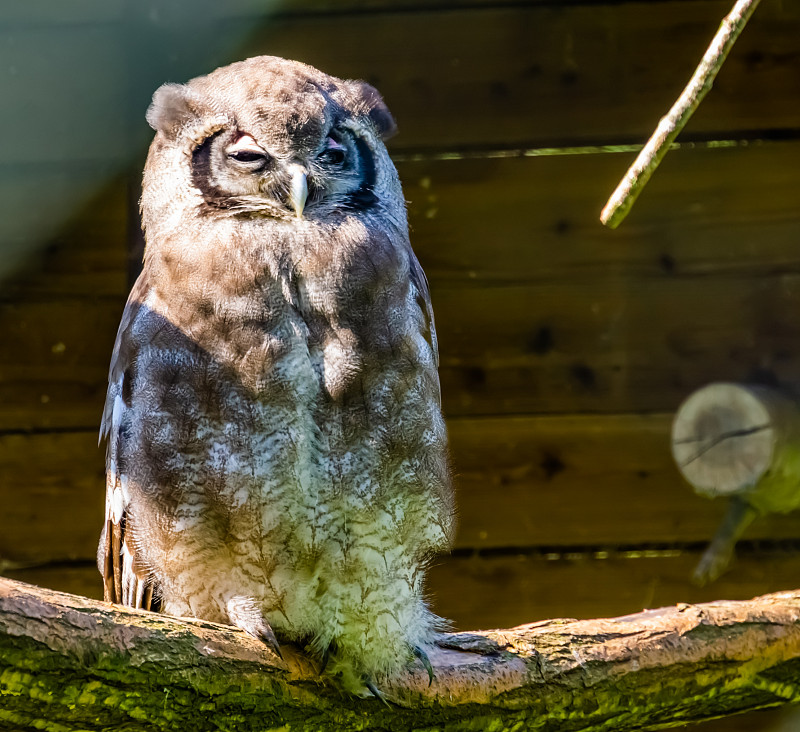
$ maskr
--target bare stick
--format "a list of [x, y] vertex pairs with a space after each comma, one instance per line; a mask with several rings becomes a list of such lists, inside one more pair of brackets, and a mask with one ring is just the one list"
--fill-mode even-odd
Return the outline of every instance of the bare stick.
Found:
[[661, 119], [655, 131], [609, 199], [600, 216], [601, 222], [613, 230], [624, 220], [639, 194], [665, 155], [670, 145], [685, 125], [713, 84], [714, 79], [730, 50], [758, 4], [759, 0], [739, 0], [724, 20], [689, 82], [666, 116]]

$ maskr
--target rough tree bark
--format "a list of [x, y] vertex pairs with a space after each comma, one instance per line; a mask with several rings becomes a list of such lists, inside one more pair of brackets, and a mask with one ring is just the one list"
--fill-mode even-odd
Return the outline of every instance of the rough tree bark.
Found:
[[374, 699], [353, 699], [318, 677], [314, 663], [297, 650], [287, 647], [283, 662], [251, 637], [233, 628], [128, 609], [0, 578], [0, 729], [45, 729], [54, 732], [109, 729], [136, 730], [545, 730], [552, 732], [651, 730], [800, 700], [800, 591], [770, 595], [747, 602], [721, 602], [656, 609], [620, 618], [581, 621], [551, 620], [510, 629], [448, 635], [431, 659], [437, 676], [429, 687], [426, 671], [417, 663], [400, 681], [382, 686], [392, 703], [386, 706]]

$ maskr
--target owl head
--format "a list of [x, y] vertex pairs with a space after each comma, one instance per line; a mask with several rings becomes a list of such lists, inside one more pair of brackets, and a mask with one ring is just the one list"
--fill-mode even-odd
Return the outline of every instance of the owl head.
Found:
[[336, 79], [302, 63], [264, 56], [235, 63], [183, 84], [165, 84], [156, 91], [146, 119], [157, 133], [150, 150], [144, 178], [142, 202], [144, 230], [179, 225], [182, 212], [206, 218], [229, 218], [290, 222], [305, 221], [327, 222], [352, 212], [367, 212], [387, 201], [402, 201], [397, 175], [382, 141], [395, 132], [394, 120], [377, 91], [365, 82]]

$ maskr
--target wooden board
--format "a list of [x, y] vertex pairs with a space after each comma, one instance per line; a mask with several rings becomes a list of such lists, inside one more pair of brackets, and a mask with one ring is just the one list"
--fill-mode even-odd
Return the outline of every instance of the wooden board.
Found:
[[16, 25], [33, 25], [67, 27], [73, 24], [98, 23], [118, 20], [122, 18], [126, 0], [72, 0], [68, 3], [64, 3], [59, 0], [27, 0], [23, 2], [8, 2], [0, 4], [0, 20], [6, 27]]
[[[399, 122], [400, 134], [393, 143], [394, 148], [555, 145], [591, 141], [615, 142], [645, 139], [685, 85], [730, 4], [714, 2], [630, 3], [595, 5], [540, 6], [345, 15], [269, 20], [239, 49], [239, 58], [266, 53], [305, 61], [337, 76], [364, 78], [378, 86]], [[733, 131], [800, 127], [800, 83], [793, 60], [800, 47], [800, 16], [785, 4], [757, 13], [727, 60], [713, 90], [691, 122], [688, 134], [730, 135]]]
[[108, 365], [124, 302], [123, 298], [99, 298], [95, 300], [83, 299], [66, 299], [55, 301], [37, 301], [0, 304], [0, 331], [3, 337], [3, 348], [0, 352], [0, 430], [18, 430], [73, 427], [84, 428], [98, 426], [106, 392]]
[[[102, 260], [113, 256], [113, 251], [123, 254], [119, 227], [107, 218], [108, 211], [87, 212], [86, 207], [100, 201], [111, 201], [108, 192], [117, 186], [119, 177], [118, 162], [80, 164], [34, 161], [29, 164], [0, 164], [0, 245], [3, 255], [0, 261], [0, 299], [10, 299], [20, 295], [64, 293], [64, 287], [47, 289], [48, 274], [42, 270], [49, 264], [49, 253], [61, 238], [72, 234], [75, 241], [84, 237], [94, 240], [99, 246], [94, 250]], [[70, 250], [62, 260], [62, 268], [74, 270], [83, 266], [82, 258], [92, 247], [82, 242], [74, 251]], [[91, 278], [81, 281], [73, 283], [84, 288], [96, 285], [101, 293], [110, 286]], [[23, 135], [17, 144], [21, 147], [37, 144]], [[83, 214], [81, 225], [82, 231], [75, 230], [76, 218]], [[100, 253], [103, 236], [108, 251]], [[36, 285], [38, 268], [41, 282]], [[32, 284], [30, 293], [26, 289], [26, 284]]]
[[444, 404], [449, 415], [545, 412], [582, 412], [673, 411], [690, 392], [712, 380], [778, 379], [796, 385], [800, 367], [800, 322], [793, 315], [800, 310], [800, 279], [796, 274], [771, 277], [698, 280], [678, 277], [648, 280], [606, 276], [591, 284], [568, 283], [473, 290], [437, 289], [432, 293], [439, 331]]
[[[697, 497], [679, 476], [669, 453], [669, 416], [611, 416], [596, 416], [451, 420], [450, 429], [459, 518], [456, 547], [510, 551], [533, 547], [563, 551], [589, 546], [601, 550], [622, 546], [701, 545], [712, 537], [727, 504]], [[97, 431], [0, 436], [0, 525], [0, 557], [17, 561], [55, 561], [93, 557], [101, 525], [104, 490], [102, 450], [97, 447]], [[800, 512], [783, 516], [771, 516], [754, 522], [745, 539], [793, 539], [800, 536]]]
[[[711, 538], [725, 511], [726, 502], [699, 499], [679, 475], [670, 453], [671, 415], [585, 415], [550, 417], [520, 417], [449, 420], [459, 516], [457, 547], [603, 547], [703, 542]], [[761, 519], [752, 526], [747, 538], [791, 538], [800, 535], [800, 513]]]
[[[623, 228], [612, 232], [598, 224], [598, 209], [629, 161], [630, 155], [599, 154], [518, 158], [477, 158], [398, 163], [408, 201], [413, 244], [435, 289], [449, 285], [459, 287], [557, 281], [596, 280], [609, 275], [635, 277], [757, 275], [800, 271], [800, 260], [795, 243], [800, 235], [800, 141], [710, 149], [686, 149], [670, 153]], [[113, 178], [90, 200], [77, 209], [44, 248], [24, 233], [35, 229], [42, 214], [26, 205], [42, 187], [67, 197], [69, 187], [96, 185], [108, 174], [103, 168], [78, 173], [49, 171], [24, 175], [9, 169], [0, 178], [0, 192], [15, 210], [14, 229], [5, 232], [5, 243], [30, 247], [33, 252], [25, 272], [5, 279], [1, 299], [55, 295], [125, 295], [127, 261], [124, 249], [129, 226], [138, 225], [138, 213], [130, 210], [135, 200], [124, 177]], [[752, 180], [759, 181], [759, 194], [753, 195]]]
[[428, 583], [434, 611], [452, 620], [456, 629], [501, 628], [548, 618], [577, 618], [612, 617], [682, 602], [695, 603], [720, 599], [743, 600], [771, 592], [796, 588], [800, 574], [800, 558], [796, 554], [739, 556], [730, 570], [713, 584], [703, 588], [694, 587], [688, 579], [700, 555], [694, 552], [685, 552], [675, 556], [630, 558], [622, 555], [597, 560], [591, 555], [563, 556], [555, 559], [526, 555], [486, 558], [446, 558], [430, 570]]
[[[598, 209], [631, 157], [627, 154], [560, 155], [514, 158], [477, 158], [399, 162], [398, 167], [408, 201], [412, 241], [434, 288], [451, 285], [459, 287], [553, 281], [597, 280], [603, 276], [661, 277], [673, 274], [699, 276], [740, 274], [753, 275], [800, 271], [800, 258], [794, 245], [800, 230], [800, 215], [796, 203], [800, 194], [800, 142], [750, 144], [720, 149], [685, 149], [671, 153], [623, 228], [612, 232], [599, 224]], [[44, 254], [36, 258], [43, 279], [31, 291], [32, 278], [9, 282], [1, 296], [61, 294], [117, 294], [126, 263], [121, 252], [127, 227], [139, 222], [136, 211], [129, 222], [126, 205], [134, 201], [124, 178], [118, 178], [76, 212]], [[22, 198], [30, 198], [37, 187], [58, 187], [58, 180], [32, 176]], [[0, 178], [0, 191], [11, 197], [21, 182], [10, 174]], [[66, 280], [75, 269], [97, 277]], [[70, 175], [64, 170], [61, 188], [68, 187]], [[753, 195], [752, 180], [759, 180], [759, 195]]]
[[[410, 197], [414, 243], [430, 276], [440, 339], [444, 404], [449, 415], [543, 412], [582, 412], [672, 411], [694, 389], [712, 380], [776, 379], [797, 382], [800, 332], [794, 313], [800, 309], [800, 257], [796, 243], [800, 234], [800, 142], [752, 147], [672, 153], [622, 231], [610, 233], [597, 223], [594, 204], [613, 183], [619, 158], [605, 155], [498, 160], [494, 159], [404, 163], [401, 167]], [[29, 303], [0, 307], [0, 328], [7, 345], [0, 357], [0, 429], [82, 426], [96, 424], [105, 387], [107, 362], [123, 301], [118, 299]], [[122, 222], [111, 205], [108, 219], [87, 219], [97, 230], [87, 236], [97, 243], [97, 264], [87, 264], [88, 272], [62, 277], [65, 270], [82, 268], [82, 253], [71, 260], [71, 250], [56, 249], [58, 276], [40, 278], [42, 294], [64, 292], [92, 296], [107, 291], [124, 292], [124, 262], [119, 252]], [[110, 238], [107, 260], [99, 243], [106, 231]], [[424, 206], [436, 205], [437, 215], [427, 218]], [[759, 180], [759, 196], [753, 196], [752, 180]], [[108, 275], [108, 285], [92, 286]], [[574, 186], [549, 182], [575, 180]], [[79, 238], [79, 227], [65, 241]], [[500, 215], [507, 205], [514, 215]], [[67, 350], [53, 352], [60, 342]]]
[[704, 277], [737, 275], [750, 277], [800, 271], [800, 255], [796, 244], [800, 238], [800, 141], [672, 151], [666, 157], [621, 228], [611, 231], [599, 223], [599, 211], [634, 157], [634, 153], [554, 155], [535, 157], [489, 157], [399, 162], [397, 166], [408, 202], [411, 241], [435, 290], [448, 285], [459, 287], [545, 282], [568, 284], [627, 278]]
[[102, 524], [105, 498], [104, 453], [97, 443], [97, 433], [93, 432], [28, 435], [0, 435], [0, 554], [0, 560], [39, 562], [54, 560], [88, 559], [94, 555]]
[[71, 28], [18, 28], [0, 33], [0, 64], [6, 71], [3, 87], [4, 103], [16, 112], [6, 119], [5, 133], [0, 140], [0, 159], [5, 163], [52, 163], [65, 160], [80, 161], [91, 160], [124, 161], [128, 153], [125, 143], [129, 116], [125, 67], [125, 49], [118, 34], [102, 26], [78, 26]]
[[[98, 193], [74, 210], [63, 210], [64, 221], [38, 235], [39, 222], [34, 220], [19, 226], [20, 208], [33, 217], [41, 218], [41, 211], [34, 211], [40, 204], [36, 191], [43, 186], [53, 188], [52, 170], [43, 175], [30, 175], [22, 186], [18, 175], [9, 171], [0, 177], [0, 195], [10, 194], [4, 200], [15, 205], [17, 237], [20, 259], [13, 271], [3, 278], [0, 300], [7, 301], [39, 298], [78, 297], [127, 296], [128, 242], [130, 222], [129, 213], [135, 197], [130, 194], [126, 178], [118, 177], [106, 182], [107, 171], [96, 170], [96, 178], [90, 175], [81, 182], [88, 190], [99, 184]], [[75, 193], [76, 175], [63, 169], [60, 190], [68, 200]], [[7, 237], [3, 241], [6, 253], [13, 244], [14, 234], [6, 231]], [[58, 213], [50, 211], [50, 215], [58, 217]], [[0, 237], [4, 227], [0, 223]]]
[[[182, 13], [183, 5], [128, 17], [119, 17], [117, 3], [96, 15], [97, 23], [71, 23], [42, 0], [26, 11], [2, 10], [9, 22], [22, 23], [0, 34], [0, 61], [7, 70], [4, 90], [8, 107], [17, 110], [0, 144], [0, 160], [23, 163], [68, 160], [129, 161], [147, 137], [143, 117], [150, 93], [165, 80], [182, 81], [225, 61], [267, 52], [307, 61], [335, 75], [364, 78], [377, 84], [398, 120], [401, 133], [392, 144], [397, 149], [447, 149], [642, 141], [681, 90], [729, 5], [722, 0], [575, 5], [440, 7], [428, 11], [384, 4], [378, 12], [328, 12], [307, 14], [300, 3], [297, 15], [275, 18], [261, 5], [259, 15], [231, 11], [228, 22], [214, 14]], [[800, 128], [800, 83], [793, 60], [800, 49], [800, 15], [789, 3], [760, 9], [726, 62], [713, 90], [692, 120], [688, 135], [757, 137], [760, 131]], [[75, 17], [92, 18], [92, 0], [83, 0]], [[147, 54], [136, 54], [141, 38], [147, 38]], [[192, 33], [186, 34], [187, 15], [192, 18]], [[53, 126], [52, 110], [58, 110], [59, 125]]]

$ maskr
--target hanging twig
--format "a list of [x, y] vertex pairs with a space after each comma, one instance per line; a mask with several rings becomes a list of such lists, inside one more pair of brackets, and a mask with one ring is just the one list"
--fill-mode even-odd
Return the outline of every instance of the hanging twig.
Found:
[[685, 125], [713, 84], [714, 79], [730, 50], [758, 4], [759, 0], [739, 0], [724, 20], [689, 82], [666, 116], [661, 119], [655, 131], [609, 199], [600, 216], [601, 222], [610, 228], [616, 228], [624, 219], [644, 186], [663, 158], [672, 142]]

